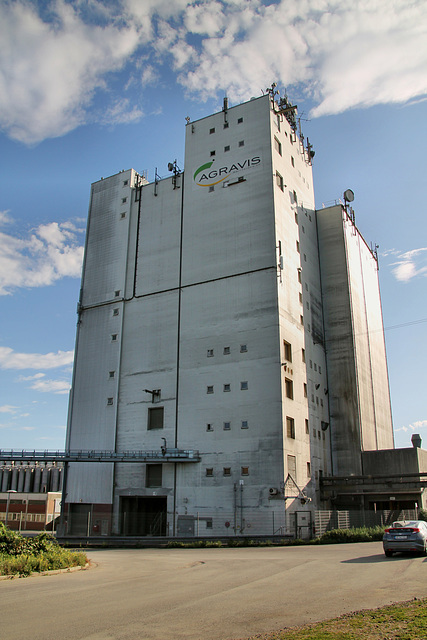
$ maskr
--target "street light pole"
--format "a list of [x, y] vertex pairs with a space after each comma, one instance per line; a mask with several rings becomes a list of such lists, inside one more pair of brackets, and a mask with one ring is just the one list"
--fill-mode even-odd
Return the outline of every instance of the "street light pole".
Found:
[[17, 493], [17, 491], [15, 490], [8, 490], [7, 492], [7, 496], [6, 515], [5, 523], [6, 529], [8, 526], [8, 517], [9, 513], [10, 497], [11, 493]]

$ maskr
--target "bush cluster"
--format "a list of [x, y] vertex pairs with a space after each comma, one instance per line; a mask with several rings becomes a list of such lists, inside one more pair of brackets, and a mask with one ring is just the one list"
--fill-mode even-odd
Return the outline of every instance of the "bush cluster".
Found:
[[343, 543], [362, 542], [377, 541], [382, 540], [384, 533], [384, 528], [378, 525], [374, 527], [362, 527], [350, 529], [336, 529], [325, 532], [318, 540], [320, 544]]
[[87, 558], [84, 553], [65, 550], [60, 547], [53, 536], [44, 532], [34, 537], [26, 537], [5, 527], [4, 523], [0, 523], [0, 575], [29, 575], [33, 572], [38, 572], [56, 569], [62, 569], [77, 566], [85, 566]]

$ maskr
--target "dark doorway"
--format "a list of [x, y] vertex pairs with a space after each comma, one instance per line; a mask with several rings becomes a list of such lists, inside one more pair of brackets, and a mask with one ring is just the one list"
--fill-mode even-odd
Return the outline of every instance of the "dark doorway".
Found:
[[91, 504], [75, 503], [69, 505], [68, 526], [68, 533], [74, 535], [85, 536], [90, 535], [90, 530]]
[[120, 503], [121, 523], [121, 534], [127, 536], [166, 536], [167, 514], [167, 497], [159, 497], [123, 496]]

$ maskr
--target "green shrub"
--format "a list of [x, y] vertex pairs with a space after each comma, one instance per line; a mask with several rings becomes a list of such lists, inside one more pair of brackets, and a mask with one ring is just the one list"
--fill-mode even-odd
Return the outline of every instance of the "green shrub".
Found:
[[73, 552], [63, 549], [58, 545], [54, 537], [50, 534], [43, 532], [34, 537], [26, 537], [5, 527], [3, 523], [0, 523], [0, 575], [7, 575], [18, 574], [24, 576], [36, 572], [79, 566], [84, 566], [88, 560], [85, 554]]
[[384, 528], [380, 526], [374, 527], [363, 527], [348, 529], [336, 529], [325, 532], [319, 539], [319, 544], [344, 543], [377, 541], [382, 539], [384, 532]]
[[418, 520], [419, 520], [427, 522], [427, 510], [425, 509], [420, 508], [418, 512]]

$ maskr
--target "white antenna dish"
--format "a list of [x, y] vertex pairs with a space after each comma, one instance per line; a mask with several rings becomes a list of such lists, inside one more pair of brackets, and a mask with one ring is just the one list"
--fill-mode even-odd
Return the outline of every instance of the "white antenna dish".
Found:
[[346, 202], [353, 202], [354, 200], [354, 193], [351, 189], [347, 189], [344, 193], [343, 195]]

